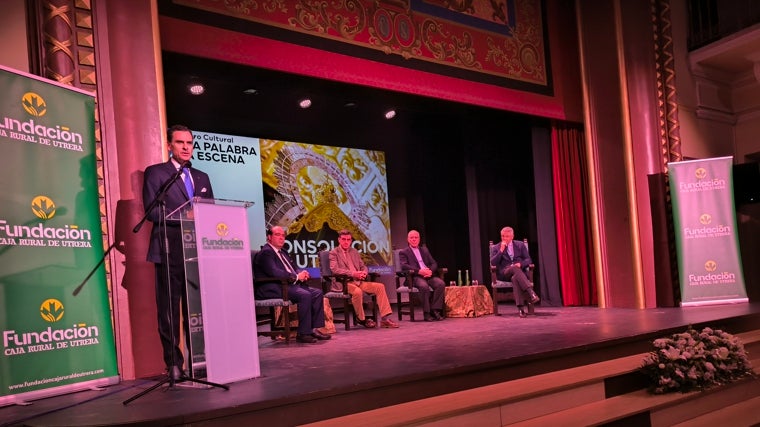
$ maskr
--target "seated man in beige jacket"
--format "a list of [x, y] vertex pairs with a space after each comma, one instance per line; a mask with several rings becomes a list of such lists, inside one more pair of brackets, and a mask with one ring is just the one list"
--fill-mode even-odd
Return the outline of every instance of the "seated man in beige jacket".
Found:
[[368, 328], [373, 328], [377, 325], [370, 319], [366, 319], [363, 304], [363, 292], [376, 296], [381, 318], [380, 327], [387, 328], [399, 328], [397, 324], [391, 319], [392, 311], [383, 283], [365, 281], [368, 275], [368, 270], [357, 250], [351, 246], [353, 239], [351, 231], [345, 230], [339, 231], [339, 246], [330, 251], [329, 255], [330, 263], [330, 268], [333, 274], [347, 275], [353, 279], [348, 284], [348, 290], [352, 297], [352, 303], [359, 323]]

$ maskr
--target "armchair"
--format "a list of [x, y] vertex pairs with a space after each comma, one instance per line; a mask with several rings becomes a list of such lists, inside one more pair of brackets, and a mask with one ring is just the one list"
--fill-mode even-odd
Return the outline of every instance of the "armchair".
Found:
[[[490, 264], [491, 280], [491, 288], [493, 304], [493, 314], [499, 316], [497, 295], [499, 290], [505, 290], [512, 294], [512, 298], [518, 306], [526, 305], [529, 314], [534, 314], [535, 310], [534, 305], [519, 292], [515, 290], [511, 281], [502, 281], [497, 279], [496, 267]], [[526, 274], [531, 284], [533, 284], [533, 275], [535, 267], [535, 264], [530, 264], [526, 270]], [[488, 252], [490, 257], [491, 250], [494, 245], [492, 241], [489, 241], [489, 245]], [[523, 242], [527, 248], [528, 245], [527, 238], [523, 240]]]
[[[274, 340], [281, 336], [288, 344], [291, 338], [291, 322], [297, 319], [297, 313], [290, 313], [290, 307], [294, 305], [289, 299], [288, 292], [289, 282], [289, 278], [277, 278], [255, 277], [254, 275], [253, 285], [258, 282], [270, 282], [278, 280], [282, 288], [282, 298], [275, 298], [259, 300], [255, 298], [255, 307], [265, 307], [269, 309], [269, 319], [270, 331], [257, 331], [257, 336], [267, 336]], [[276, 307], [280, 307], [282, 319], [282, 326], [277, 325]], [[251, 250], [251, 258], [252, 268], [255, 264], [255, 259], [259, 252], [258, 250]]]
[[[395, 279], [397, 302], [398, 318], [401, 322], [403, 315], [409, 315], [410, 321], [415, 322], [415, 303], [419, 304], [419, 289], [413, 285], [414, 281], [411, 272], [401, 270], [400, 249], [393, 249], [393, 263], [395, 271]], [[448, 268], [438, 268], [437, 275], [443, 280]], [[402, 300], [402, 294], [407, 294], [407, 303]]]
[[[339, 319], [333, 316], [333, 323], [343, 323], [346, 331], [350, 330], [352, 317], [356, 320], [355, 315], [355, 311], [351, 302], [352, 296], [348, 290], [348, 283], [352, 279], [346, 275], [335, 275], [330, 268], [329, 251], [325, 250], [318, 253], [319, 259], [322, 288], [324, 295], [330, 301], [337, 300], [342, 301], [343, 311], [343, 318]], [[369, 297], [372, 308], [372, 318], [377, 324], [378, 318], [377, 311], [376, 296], [364, 293], [365, 300]], [[374, 281], [376, 274], [371, 272], [369, 278]]]

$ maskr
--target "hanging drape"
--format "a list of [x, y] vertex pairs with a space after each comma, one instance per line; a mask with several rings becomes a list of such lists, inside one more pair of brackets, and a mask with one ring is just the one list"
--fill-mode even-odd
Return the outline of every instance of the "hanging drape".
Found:
[[591, 231], [588, 216], [588, 169], [584, 152], [584, 135], [582, 130], [571, 125], [555, 122], [552, 126], [552, 169], [559, 269], [563, 303], [566, 306], [597, 305], [597, 294], [594, 276]]

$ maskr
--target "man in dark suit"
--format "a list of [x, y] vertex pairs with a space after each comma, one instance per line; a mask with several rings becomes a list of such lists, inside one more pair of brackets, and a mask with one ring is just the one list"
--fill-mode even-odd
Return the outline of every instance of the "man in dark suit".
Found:
[[523, 307], [526, 300], [532, 304], [538, 302], [540, 299], [534, 291], [532, 285], [524, 272], [532, 262], [527, 248], [523, 242], [513, 240], [514, 236], [514, 230], [510, 227], [504, 227], [501, 231], [501, 240], [500, 244], [493, 245], [490, 250], [490, 264], [496, 267], [497, 280], [506, 281], [511, 281], [513, 284], [513, 290], [520, 317], [526, 317]]
[[[171, 213], [194, 196], [214, 198], [209, 176], [205, 173], [189, 166], [193, 151], [193, 134], [186, 126], [176, 125], [167, 130], [167, 146], [170, 153], [169, 161], [150, 166], [144, 171], [143, 202], [148, 218], [153, 224], [147, 259], [155, 264], [156, 280], [156, 300], [158, 315], [158, 329], [168, 374], [175, 380], [182, 378], [183, 354], [179, 347], [179, 327], [180, 303], [186, 311], [186, 298], [185, 275], [182, 234], [179, 222], [170, 220], [165, 222], [165, 227], [160, 226], [162, 215]], [[147, 208], [151, 206], [166, 184], [170, 184], [163, 199], [164, 210], [159, 202], [148, 213]], [[186, 336], [190, 333], [186, 314], [183, 325]], [[163, 236], [164, 228], [169, 248], [165, 248]]]
[[426, 247], [420, 245], [420, 236], [419, 232], [415, 230], [410, 230], [407, 237], [409, 246], [399, 252], [399, 257], [402, 271], [412, 273], [413, 281], [413, 286], [419, 289], [423, 307], [424, 321], [444, 320], [443, 308], [445, 293], [445, 282], [435, 274], [437, 270], [437, 263]]
[[[332, 336], [321, 333], [318, 329], [324, 327], [324, 302], [322, 290], [309, 287], [306, 282], [310, 278], [307, 270], [296, 272], [295, 264], [287, 253], [283, 249], [286, 234], [283, 228], [277, 225], [266, 230], [267, 242], [256, 256], [254, 260], [254, 277], [263, 278], [279, 278], [288, 277], [290, 281], [288, 289], [289, 300], [297, 304], [299, 322], [296, 341], [304, 343], [314, 343], [318, 340], [328, 340]], [[257, 281], [255, 285], [255, 298], [260, 299], [282, 298], [281, 286], [279, 281], [261, 283]]]

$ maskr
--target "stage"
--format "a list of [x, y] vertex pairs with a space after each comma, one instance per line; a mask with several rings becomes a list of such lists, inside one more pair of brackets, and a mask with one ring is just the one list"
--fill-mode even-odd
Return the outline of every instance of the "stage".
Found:
[[682, 331], [689, 325], [718, 328], [734, 334], [760, 328], [760, 303], [682, 308], [632, 309], [601, 309], [590, 307], [537, 307], [535, 316], [519, 318], [513, 305], [500, 304], [501, 316], [488, 315], [476, 318], [451, 318], [438, 322], [401, 322], [399, 329], [365, 329], [361, 327], [346, 332], [341, 324], [331, 340], [310, 344], [278, 342], [259, 337], [262, 377], [230, 384], [230, 391], [179, 384], [174, 388], [162, 387], [126, 405], [122, 402], [156, 383], [153, 379], [126, 381], [103, 390], [81, 392], [35, 401], [30, 405], [0, 408], [0, 425], [56, 426], [123, 425], [251, 425], [255, 422], [270, 425], [295, 425], [423, 398], [648, 351], [652, 339]]

